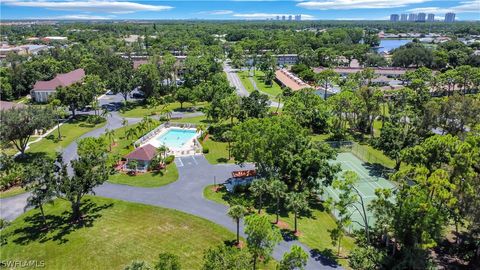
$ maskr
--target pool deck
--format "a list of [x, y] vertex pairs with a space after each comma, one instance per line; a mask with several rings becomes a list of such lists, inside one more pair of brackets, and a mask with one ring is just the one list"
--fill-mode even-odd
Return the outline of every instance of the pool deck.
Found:
[[[173, 155], [179, 157], [195, 155], [197, 153], [201, 151], [201, 146], [197, 139], [200, 135], [200, 134], [196, 132], [196, 128], [192, 128], [188, 127], [189, 128], [182, 127], [171, 126], [167, 127], [164, 127], [160, 129], [156, 129], [154, 133], [149, 133], [140, 139], [142, 139], [143, 139], [141, 143], [139, 146], [144, 146], [142, 145], [150, 144], [155, 147], [158, 148], [164, 145], [169, 149], [168, 154]], [[167, 134], [170, 130], [175, 130], [186, 131], [186, 130], [195, 132], [191, 138], [187, 138], [185, 143], [183, 143], [181, 147], [173, 146], [166, 143], [164, 144], [157, 139]]]

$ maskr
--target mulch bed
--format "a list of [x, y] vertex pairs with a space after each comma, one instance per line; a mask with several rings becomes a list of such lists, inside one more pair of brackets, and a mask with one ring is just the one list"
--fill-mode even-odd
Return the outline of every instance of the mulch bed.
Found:
[[278, 228], [283, 229], [289, 229], [289, 225], [287, 223], [280, 220], [279, 220], [277, 224], [276, 225]]
[[221, 188], [221, 186], [219, 185], [214, 185], [216, 186], [212, 186], [211, 189], [213, 192], [218, 192]]

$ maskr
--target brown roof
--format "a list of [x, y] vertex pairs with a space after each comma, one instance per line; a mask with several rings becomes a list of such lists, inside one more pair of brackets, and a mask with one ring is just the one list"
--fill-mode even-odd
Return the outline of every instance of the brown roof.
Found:
[[70, 72], [63, 74], [57, 74], [57, 75], [54, 79], [47, 81], [37, 81], [34, 86], [33, 89], [35, 91], [54, 91], [57, 87], [64, 86], [69, 86], [83, 79], [85, 75], [85, 71], [82, 69], [77, 69]]
[[277, 70], [275, 73], [277, 81], [278, 80], [285, 86], [290, 88], [295, 91], [301, 89], [310, 87], [309, 85], [299, 79], [294, 77], [293, 74], [292, 74], [285, 70], [281, 69], [282, 70]]
[[157, 149], [153, 146], [150, 144], [148, 144], [143, 146], [136, 149], [127, 155], [125, 158], [130, 159], [145, 161], [149, 161], [153, 159], [157, 154]]
[[13, 108], [21, 108], [26, 107], [26, 105], [21, 103], [17, 103], [4, 101], [0, 101], [0, 111], [4, 111], [9, 110]]
[[244, 170], [240, 171], [233, 171], [232, 173], [232, 177], [235, 178], [243, 178], [256, 176], [256, 170]]
[[147, 64], [148, 62], [148, 60], [134, 60], [133, 63], [133, 67], [134, 69], [138, 69], [140, 65]]

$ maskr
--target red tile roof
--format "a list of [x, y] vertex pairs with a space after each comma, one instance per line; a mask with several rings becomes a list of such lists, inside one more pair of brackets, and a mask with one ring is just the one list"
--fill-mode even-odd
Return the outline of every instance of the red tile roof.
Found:
[[148, 64], [148, 60], [134, 60], [133, 63], [133, 67], [134, 69], [138, 69], [140, 65], [147, 64]]
[[130, 159], [145, 161], [149, 161], [153, 159], [157, 154], [157, 149], [153, 146], [151, 144], [147, 144], [134, 150], [134, 151], [128, 154], [125, 158]]
[[83, 79], [85, 75], [85, 71], [82, 69], [77, 69], [70, 72], [63, 74], [57, 74], [57, 75], [54, 79], [47, 81], [37, 81], [34, 86], [33, 89], [35, 91], [54, 91], [57, 87], [64, 86], [69, 86]]
[[240, 171], [233, 171], [232, 173], [232, 177], [235, 178], [244, 178], [256, 176], [256, 170], [244, 170]]
[[275, 71], [276, 78], [285, 86], [290, 88], [294, 91], [300, 90], [301, 89], [310, 87], [309, 85], [304, 82], [300, 79], [296, 77], [291, 73], [286, 70], [282, 69]]

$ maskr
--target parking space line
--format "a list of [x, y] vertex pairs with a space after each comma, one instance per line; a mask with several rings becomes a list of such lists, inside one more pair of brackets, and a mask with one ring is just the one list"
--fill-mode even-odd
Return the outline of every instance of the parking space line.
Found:
[[178, 158], [176, 163], [179, 163], [177, 162], [181, 163], [181, 165], [177, 164], [178, 167], [183, 167], [184, 165], [182, 160], [180, 159], [182, 158]]
[[195, 164], [198, 165], [198, 163], [193, 155], [191, 156]]

